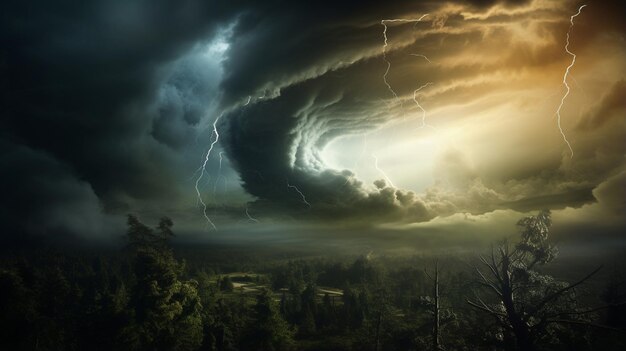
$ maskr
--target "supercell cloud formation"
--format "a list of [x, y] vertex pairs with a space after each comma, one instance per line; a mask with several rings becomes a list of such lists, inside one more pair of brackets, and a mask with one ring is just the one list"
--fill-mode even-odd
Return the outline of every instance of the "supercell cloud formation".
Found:
[[[210, 156], [199, 186], [208, 211], [218, 227], [248, 227], [295, 221], [321, 227], [420, 228], [468, 218], [489, 218], [490, 214], [533, 211], [544, 208], [556, 210], [555, 217], [614, 228], [623, 227], [626, 137], [626, 30], [619, 1], [589, 1], [575, 21], [568, 48], [578, 56], [568, 80], [571, 91], [561, 111], [563, 129], [575, 152], [572, 158], [557, 128], [556, 109], [564, 93], [563, 74], [571, 59], [564, 47], [571, 17], [583, 3], [572, 1], [306, 1], [108, 1], [4, 4], [0, 35], [6, 47], [0, 54], [3, 117], [0, 138], [3, 194], [1, 219], [11, 227], [1, 235], [9, 240], [79, 236], [103, 239], [119, 228], [121, 215], [134, 211], [148, 217], [166, 214], [188, 229], [204, 230], [205, 222], [196, 202], [194, 181], [212, 137], [212, 125], [218, 114], [220, 139]], [[385, 62], [382, 19], [419, 19], [423, 21], [387, 22]]]

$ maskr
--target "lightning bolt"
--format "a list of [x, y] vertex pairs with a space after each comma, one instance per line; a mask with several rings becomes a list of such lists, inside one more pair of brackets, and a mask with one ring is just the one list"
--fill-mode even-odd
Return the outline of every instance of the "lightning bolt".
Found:
[[219, 167], [218, 171], [221, 172], [222, 166], [223, 156], [224, 152], [222, 151], [223, 152], [219, 152]]
[[567, 138], [562, 128], [561, 123], [561, 115], [560, 113], [566, 99], [570, 92], [570, 87], [567, 82], [567, 79], [571, 69], [574, 65], [576, 61], [576, 55], [569, 50], [570, 38], [570, 34], [574, 26], [574, 18], [578, 16], [586, 5], [579, 6], [578, 12], [570, 17], [570, 26], [566, 35], [566, 41], [565, 50], [572, 58], [571, 62], [567, 67], [564, 74], [562, 82], [566, 89], [566, 91], [561, 100], [556, 112], [557, 116], [557, 124], [564, 141], [567, 145], [571, 153], [570, 158], [573, 158], [574, 153], [570, 143]]
[[195, 188], [197, 195], [199, 201], [203, 207], [203, 214], [208, 224], [215, 230], [217, 230], [217, 228], [211, 220], [207, 214], [207, 206], [203, 199], [199, 188], [199, 184], [203, 177], [206, 171], [206, 166], [212, 151], [215, 145], [219, 139], [219, 133], [217, 129], [217, 124], [223, 113], [217, 117], [213, 123], [213, 133], [215, 136], [205, 156], [204, 161], [200, 169], [201, 169], [200, 174], [196, 180], [195, 184]]
[[252, 97], [253, 96], [248, 96], [247, 102], [243, 105], [246, 106], [250, 104]]
[[214, 184], [213, 191], [214, 197], [216, 197], [216, 193], [219, 180], [220, 180], [222, 168], [223, 154], [225, 152], [221, 151], [223, 152], [219, 152], [219, 164], [217, 176]]
[[391, 186], [395, 188], [395, 186], [388, 176], [387, 175], [378, 165], [378, 159], [374, 154], [370, 155], [373, 157], [375, 161], [374, 164], [375, 168], [382, 174], [384, 178]]
[[309, 207], [311, 207], [311, 205], [306, 199], [305, 195], [294, 185], [289, 184], [288, 180], [287, 183], [287, 187], [290, 188], [294, 189], [301, 197], [303, 203], [304, 203]]
[[[387, 79], [391, 67], [391, 63], [387, 58], [388, 37], [387, 32], [388, 28], [387, 23], [415, 23], [414, 26], [425, 18], [429, 14], [425, 14], [416, 19], [384, 19], [380, 22], [383, 27], [383, 38], [384, 40], [382, 48], [382, 53], [383, 59], [386, 64], [386, 69], [383, 75], [383, 81], [395, 99], [400, 101], [401, 110], [403, 104], [399, 97]], [[433, 83], [428, 83], [423, 86], [415, 90], [413, 95], [413, 99], [418, 108], [422, 110], [422, 127], [426, 126], [425, 117], [426, 112], [417, 100], [417, 93], [422, 89]], [[378, 165], [378, 158], [372, 154], [375, 161], [375, 168], [382, 174], [385, 179], [391, 186], [396, 187], [383, 170]], [[418, 54], [410, 54], [410, 55], [424, 58], [427, 62], [432, 63], [429, 58], [424, 55]]]
[[387, 66], [387, 67], [383, 76], [383, 80], [385, 84], [389, 90], [396, 99], [399, 99], [398, 95], [391, 86], [387, 80], [387, 77], [391, 67], [391, 62], [387, 59], [386, 55], [388, 44], [387, 28], [387, 23], [402, 22], [404, 23], [419, 22], [429, 14], [423, 14], [420, 18], [416, 19], [385, 19], [381, 20], [381, 24], [383, 27], [383, 33], [384, 43], [382, 49], [382, 53], [383, 59]]
[[427, 62], [432, 64], [432, 62], [427, 56], [420, 54], [410, 54], [408, 55], [413, 56], [420, 57], [426, 60]]
[[255, 218], [251, 216], [248, 210], [248, 207], [246, 207], [245, 210], [245, 212], [249, 220], [255, 222], [255, 223], [259, 223], [259, 221]]
[[420, 104], [417, 99], [417, 94], [423, 89], [433, 84], [432, 82], [428, 82], [417, 89], [413, 91], [413, 100], [418, 108], [422, 111], [422, 124], [421, 128], [423, 128], [427, 126], [431, 128], [436, 130], [437, 129], [427, 124], [426, 123], [426, 111]]

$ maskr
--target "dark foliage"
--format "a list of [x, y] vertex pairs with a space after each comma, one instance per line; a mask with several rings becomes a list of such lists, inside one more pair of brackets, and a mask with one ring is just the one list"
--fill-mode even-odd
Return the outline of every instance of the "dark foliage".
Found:
[[571, 281], [556, 278], [544, 270], [556, 257], [556, 249], [548, 242], [549, 212], [520, 220], [521, 235], [516, 242], [504, 242], [480, 258], [480, 268], [476, 270], [463, 258], [441, 255], [437, 258], [386, 256], [290, 258], [282, 251], [268, 256], [207, 250], [200, 254], [171, 247], [173, 222], [165, 217], [152, 229], [133, 216], [128, 217], [128, 245], [123, 252], [91, 253], [25, 252], [6, 255], [0, 261], [0, 349], [5, 350], [530, 350], [623, 350], [624, 346], [626, 283], [620, 274], [614, 274], [603, 284], [587, 285], [586, 273]]

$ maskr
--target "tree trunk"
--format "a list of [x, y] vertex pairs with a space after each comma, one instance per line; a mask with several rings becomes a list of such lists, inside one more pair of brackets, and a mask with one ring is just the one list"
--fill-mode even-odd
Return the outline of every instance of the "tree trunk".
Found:
[[530, 331], [515, 308], [512, 288], [510, 278], [510, 258], [507, 251], [507, 254], [503, 255], [502, 262], [502, 282], [501, 286], [502, 300], [504, 306], [507, 314], [507, 318], [513, 330], [516, 340], [517, 350], [522, 351], [534, 351], [535, 347], [530, 334]]
[[375, 346], [375, 351], [379, 351], [380, 349], [380, 331], [382, 320], [382, 312], [379, 312], [378, 316], [376, 329]]

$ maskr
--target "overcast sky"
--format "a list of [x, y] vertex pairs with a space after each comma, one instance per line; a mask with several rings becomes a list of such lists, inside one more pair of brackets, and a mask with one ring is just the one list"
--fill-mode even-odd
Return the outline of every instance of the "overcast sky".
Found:
[[[297, 231], [334, 233], [338, 236], [356, 229], [376, 233], [430, 233], [457, 238], [464, 232], [492, 234], [508, 230], [519, 217], [546, 208], [553, 210], [556, 227], [562, 232], [588, 232], [608, 236], [626, 229], [626, 40], [623, 6], [619, 1], [492, 1], [488, 0], [428, 1], [108, 1], [9, 1], [2, 4], [0, 67], [1, 107], [0, 146], [2, 238], [6, 241], [52, 241], [75, 237], [105, 241], [124, 232], [124, 214], [135, 213], [148, 222], [162, 215], [171, 216], [181, 231], [209, 237], [221, 232], [260, 233], [275, 230], [285, 235]], [[574, 57], [565, 50], [569, 32], [569, 51], [577, 56], [564, 85], [564, 75]]]

